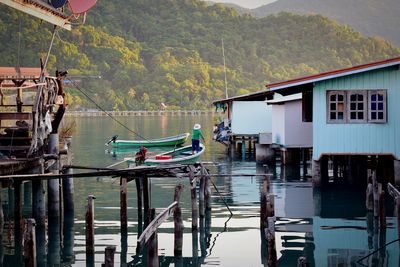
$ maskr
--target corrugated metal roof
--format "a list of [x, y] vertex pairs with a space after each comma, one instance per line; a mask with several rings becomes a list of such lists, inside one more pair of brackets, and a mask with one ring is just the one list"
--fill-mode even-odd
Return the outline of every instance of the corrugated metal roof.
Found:
[[289, 96], [285, 96], [277, 98], [274, 97], [274, 99], [266, 101], [267, 104], [280, 104], [293, 101], [301, 100], [302, 98], [302, 94], [300, 93], [296, 94], [290, 95]]
[[356, 66], [348, 68], [336, 70], [308, 76], [303, 77], [285, 81], [266, 85], [269, 90], [274, 91], [280, 89], [292, 87], [311, 83], [324, 80], [345, 76], [377, 69], [398, 65], [400, 64], [400, 57], [395, 57], [397, 58], [393, 58], [375, 62]]

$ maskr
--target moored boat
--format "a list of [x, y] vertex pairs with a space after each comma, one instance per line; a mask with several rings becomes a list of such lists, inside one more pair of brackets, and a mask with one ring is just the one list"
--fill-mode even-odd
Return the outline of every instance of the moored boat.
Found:
[[177, 146], [181, 145], [186, 142], [190, 134], [188, 133], [183, 133], [178, 135], [161, 138], [156, 139], [140, 140], [117, 140], [118, 136], [114, 136], [111, 140], [106, 143], [106, 145], [111, 144], [112, 148], [137, 147], [143, 146], [147, 147], [151, 147], [172, 146]]
[[153, 157], [146, 159], [144, 163], [147, 165], [173, 164], [176, 163], [192, 163], [197, 161], [199, 157], [203, 154], [205, 150], [205, 146], [202, 144], [200, 144], [200, 149], [201, 150], [196, 153], [192, 154], [192, 147], [191, 145], [180, 148], [162, 153], [159, 154]]

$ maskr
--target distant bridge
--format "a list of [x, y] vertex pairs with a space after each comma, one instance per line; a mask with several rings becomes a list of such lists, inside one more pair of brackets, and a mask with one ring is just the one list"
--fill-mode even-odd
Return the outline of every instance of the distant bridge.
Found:
[[169, 110], [147, 111], [108, 111], [104, 112], [95, 110], [97, 111], [67, 111], [65, 116], [74, 117], [88, 117], [107, 116], [107, 114], [114, 116], [152, 116], [169, 115], [173, 116], [192, 115], [204, 115], [202, 114], [210, 115], [214, 114], [214, 110]]

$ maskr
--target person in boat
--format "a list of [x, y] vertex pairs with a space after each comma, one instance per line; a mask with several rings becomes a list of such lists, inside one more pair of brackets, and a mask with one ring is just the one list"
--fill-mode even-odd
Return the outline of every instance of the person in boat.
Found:
[[201, 125], [199, 124], [195, 124], [193, 128], [192, 135], [192, 152], [193, 154], [199, 152], [200, 150], [200, 139], [204, 140], [205, 142], [204, 137], [201, 131]]

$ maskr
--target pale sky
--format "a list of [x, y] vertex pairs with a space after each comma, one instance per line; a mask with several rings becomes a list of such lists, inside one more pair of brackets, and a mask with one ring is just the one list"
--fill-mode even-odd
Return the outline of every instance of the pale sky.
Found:
[[277, 1], [275, 0], [211, 0], [209, 1], [220, 3], [231, 3], [247, 8], [253, 9], [272, 2]]

